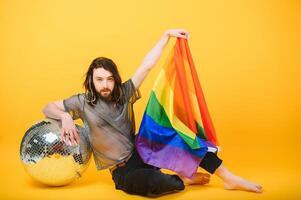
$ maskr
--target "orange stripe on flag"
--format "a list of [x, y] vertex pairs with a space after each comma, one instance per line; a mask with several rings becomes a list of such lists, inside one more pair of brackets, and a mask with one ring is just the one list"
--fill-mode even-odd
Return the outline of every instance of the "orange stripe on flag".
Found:
[[[185, 67], [184, 64], [183, 58], [181, 54], [181, 50], [179, 47], [179, 45], [175, 45], [174, 54], [174, 56], [177, 79], [175, 79], [179, 81], [179, 83], [182, 95], [179, 98], [183, 98], [184, 105], [186, 113], [188, 124], [187, 124], [190, 129], [195, 133], [197, 133], [197, 130], [192, 109], [191, 101], [189, 95], [185, 95], [188, 93], [189, 89], [187, 84], [186, 75], [184, 68]], [[177, 101], [178, 98], [176, 98], [175, 97], [174, 101]]]

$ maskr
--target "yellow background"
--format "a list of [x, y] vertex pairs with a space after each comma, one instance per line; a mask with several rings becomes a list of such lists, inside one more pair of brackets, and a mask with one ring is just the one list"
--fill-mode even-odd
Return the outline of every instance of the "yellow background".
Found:
[[[19, 158], [19, 144], [26, 130], [37, 121], [43, 119], [42, 109], [48, 102], [69, 97], [75, 93], [83, 91], [82, 85], [84, 74], [93, 59], [99, 56], [111, 57], [117, 63], [124, 81], [131, 77], [148, 51], [153, 47], [167, 28], [185, 28], [192, 35], [189, 43], [205, 95], [208, 106], [222, 149], [220, 156], [228, 168], [237, 174], [263, 185], [265, 190], [263, 194], [224, 190], [222, 183], [216, 176], [212, 176], [211, 184], [204, 186], [189, 186], [182, 192], [165, 196], [160, 199], [296, 199], [301, 197], [300, 170], [300, 130], [301, 126], [300, 81], [300, 21], [301, 1], [285, 0], [241, 0], [187, 1], [157, 0], [147, 1], [135, 0], [121, 1], [29, 0], [0, 0], [0, 86], [1, 90], [0, 163], [0, 199], [142, 199], [142, 197], [129, 195], [115, 189], [108, 170], [97, 172], [93, 161], [83, 178], [66, 187], [56, 188], [44, 187], [34, 182], [25, 172]], [[150, 90], [167, 53], [175, 40], [171, 39], [162, 57], [146, 79], [140, 89], [143, 97], [135, 105], [137, 127], [140, 123]]]

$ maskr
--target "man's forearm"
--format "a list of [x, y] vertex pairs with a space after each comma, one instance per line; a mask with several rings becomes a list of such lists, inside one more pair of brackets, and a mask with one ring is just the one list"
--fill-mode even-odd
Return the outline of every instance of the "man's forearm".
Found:
[[50, 104], [47, 104], [43, 110], [44, 115], [47, 117], [55, 119], [61, 120], [66, 117], [70, 117], [70, 114], [64, 111], [63, 111], [60, 109], [53, 103], [48, 103]]
[[168, 33], [166, 31], [154, 47], [149, 51], [145, 57], [142, 62], [142, 66], [146, 69], [151, 69], [156, 63], [159, 59], [169, 39]]
[[164, 48], [168, 41], [169, 37], [168, 33], [166, 32], [165, 32], [159, 41], [149, 52], [145, 57], [141, 65], [137, 70], [132, 78], [132, 80], [135, 86], [135, 88], [139, 88], [146, 76], [156, 63], [160, 57]]

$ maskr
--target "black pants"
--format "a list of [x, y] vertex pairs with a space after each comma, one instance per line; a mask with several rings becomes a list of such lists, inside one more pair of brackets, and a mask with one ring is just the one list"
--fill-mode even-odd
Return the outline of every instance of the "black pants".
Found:
[[[114, 170], [112, 174], [112, 178], [115, 184], [115, 188], [122, 190], [130, 194], [135, 194], [145, 196], [159, 196], [165, 194], [182, 190], [185, 188], [183, 181], [176, 175], [171, 175], [162, 173], [159, 168], [146, 164], [142, 160], [135, 149], [131, 157], [125, 165], [118, 168]], [[218, 167], [222, 162], [215, 153], [208, 152], [202, 160], [200, 166], [212, 174]]]

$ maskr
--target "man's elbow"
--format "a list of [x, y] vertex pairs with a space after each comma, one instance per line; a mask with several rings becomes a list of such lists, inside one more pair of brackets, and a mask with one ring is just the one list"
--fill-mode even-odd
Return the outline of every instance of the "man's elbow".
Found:
[[43, 107], [42, 112], [46, 117], [48, 112], [48, 111], [51, 106], [52, 103], [49, 103]]

